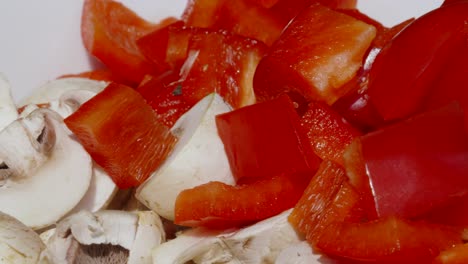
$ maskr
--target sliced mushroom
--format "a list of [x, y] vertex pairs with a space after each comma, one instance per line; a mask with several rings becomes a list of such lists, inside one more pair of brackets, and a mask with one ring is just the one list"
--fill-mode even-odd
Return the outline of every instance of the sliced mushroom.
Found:
[[0, 159], [4, 161], [7, 166], [2, 170], [3, 178], [0, 189], [0, 210], [15, 217], [28, 226], [37, 229], [52, 225], [77, 205], [88, 189], [92, 173], [92, 162], [90, 156], [79, 143], [69, 136], [68, 131], [59, 115], [52, 111], [44, 109], [33, 111], [27, 118], [19, 119], [8, 126], [0, 133]]
[[7, 264], [27, 264], [48, 263], [46, 262], [40, 262], [40, 253], [45, 249], [45, 245], [41, 240], [38, 234], [15, 218], [0, 211], [0, 263]]
[[277, 264], [331, 264], [336, 262], [324, 257], [317, 253], [313, 251], [312, 247], [305, 241], [300, 241], [302, 242], [295, 243], [287, 247], [281, 251], [274, 263]]
[[19, 106], [24, 106], [32, 104], [50, 104], [48, 103], [59, 101], [60, 97], [65, 93], [76, 90], [83, 90], [90, 91], [95, 93], [99, 93], [107, 86], [108, 82], [91, 80], [86, 78], [77, 78], [73, 77], [71, 78], [63, 78], [50, 81], [46, 83], [34, 91], [31, 95], [20, 102]]
[[[47, 91], [47, 99], [59, 98], [55, 100], [48, 102], [48, 108], [58, 113], [62, 118], [66, 118], [74, 112], [84, 103], [96, 95], [102, 88], [104, 83], [80, 78], [67, 79], [52, 81], [42, 87], [43, 91]], [[93, 163], [93, 172], [89, 189], [84, 197], [70, 214], [83, 210], [87, 210], [92, 212], [96, 212], [105, 208], [110, 202], [117, 192], [117, 187], [110, 177], [97, 164]], [[21, 116], [27, 115], [31, 112], [39, 108], [36, 104], [29, 104], [23, 110]], [[62, 87], [62, 90], [57, 91], [56, 87]], [[46, 100], [41, 97], [36, 99]]]
[[280, 252], [290, 244], [298, 242], [302, 240], [287, 220], [291, 210], [288, 210], [276, 216], [257, 223], [253, 225], [239, 230], [219, 232], [199, 228], [187, 231], [182, 233], [175, 239], [158, 246], [153, 252], [153, 263], [163, 264], [165, 263], [169, 264], [184, 263], [191, 261], [202, 264], [217, 263], [244, 263], [248, 264], [261, 263], [273, 263]]
[[118, 190], [117, 186], [109, 176], [100, 166], [93, 162], [93, 173], [91, 179], [90, 185], [86, 193], [79, 203], [77, 204], [69, 214], [72, 214], [80, 211], [85, 210], [92, 212], [96, 212], [100, 210], [105, 209], [115, 196]]
[[[210, 257], [212, 263], [227, 263], [235, 260], [231, 253], [224, 245], [220, 237], [223, 235], [229, 235], [234, 232], [231, 230], [223, 231], [206, 229], [204, 228], [195, 228], [182, 232], [174, 239], [162, 244], [154, 249], [152, 253], [153, 263], [164, 264], [184, 264], [193, 261], [196, 263], [204, 263], [199, 260], [206, 256]], [[198, 257], [199, 261], [195, 261]]]
[[44, 252], [44, 257], [54, 263], [72, 264], [79, 263], [109, 263], [148, 264], [152, 263], [151, 252], [152, 248], [164, 242], [165, 238], [161, 221], [158, 215], [151, 211], [139, 212], [135, 212], [113, 211], [109, 210], [94, 213], [83, 211], [70, 216], [60, 222], [57, 226], [55, 233], [49, 240], [47, 244], [47, 248]]
[[234, 179], [231, 173], [228, 161], [225, 153], [223, 144], [218, 135], [215, 120], [216, 115], [230, 111], [231, 109], [218, 94], [213, 93], [207, 96], [198, 103], [178, 120], [171, 130], [179, 139], [173, 151], [161, 167], [146, 181], [137, 189], [137, 198], [144, 204], [163, 217], [170, 220], [174, 220], [174, 209], [176, 197], [182, 190], [190, 188], [212, 181], [218, 181], [230, 184], [234, 184]]

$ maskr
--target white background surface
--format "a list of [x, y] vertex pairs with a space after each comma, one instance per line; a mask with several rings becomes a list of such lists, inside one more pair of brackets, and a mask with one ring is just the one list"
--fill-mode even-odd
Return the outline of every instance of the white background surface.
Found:
[[[82, 0], [44, 0], [40, 1], [22, 0], [9, 1], [0, 0], [0, 72], [4, 73], [10, 81], [13, 88], [13, 94], [17, 101], [26, 95], [40, 84], [64, 74], [81, 72], [90, 69], [93, 63], [87, 55], [81, 43], [80, 28], [80, 21]], [[390, 26], [414, 16], [418, 16], [440, 5], [443, 0], [360, 0], [358, 6], [361, 11], [380, 21], [385, 25]], [[185, 6], [186, 0], [123, 0], [121, 1], [146, 19], [157, 22], [158, 20], [167, 16], [179, 16]]]

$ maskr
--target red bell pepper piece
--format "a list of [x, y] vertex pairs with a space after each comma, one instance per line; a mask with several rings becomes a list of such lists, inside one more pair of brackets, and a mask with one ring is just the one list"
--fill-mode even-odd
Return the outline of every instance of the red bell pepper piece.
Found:
[[245, 107], [217, 116], [216, 121], [219, 135], [224, 144], [225, 150], [230, 164], [231, 170], [236, 180], [249, 181], [261, 178], [266, 178], [293, 171], [317, 170], [319, 164], [319, 160], [313, 151], [305, 133], [301, 127], [299, 118], [290, 99], [286, 95], [277, 99]]
[[270, 46], [273, 42], [277, 40], [281, 33], [287, 22], [281, 21], [268, 9], [261, 7], [249, 0], [239, 0], [235, 1], [219, 0], [195, 0], [189, 2], [183, 14], [183, 18], [187, 26], [217, 29], [223, 29], [236, 34], [261, 41]]
[[322, 232], [327, 226], [336, 222], [342, 222], [346, 220], [354, 220], [361, 217], [359, 211], [354, 209], [358, 208], [360, 200], [360, 196], [347, 181], [346, 173], [342, 167], [330, 161], [323, 161], [317, 172], [308, 185], [299, 201], [298, 201], [288, 219], [291, 224], [300, 232], [304, 234], [307, 240], [311, 245], [315, 245]]
[[169, 71], [157, 77], [149, 75], [147, 75], [140, 85], [136, 90], [141, 94], [146, 101], [152, 108], [155, 112], [159, 121], [168, 127], [172, 127], [176, 121], [194, 105], [193, 103], [188, 101], [182, 94], [181, 85], [178, 81], [180, 77], [179, 74], [172, 71]]
[[160, 28], [150, 33], [143, 36], [136, 41], [139, 50], [148, 60], [157, 65], [159, 69], [166, 70], [174, 70], [180, 68], [180, 67], [187, 56], [188, 40], [189, 35], [176, 34], [179, 30], [185, 27], [184, 22], [179, 20], [166, 26]]
[[349, 93], [339, 99], [333, 104], [333, 108], [354, 126], [364, 132], [375, 130], [377, 128], [383, 126], [385, 122], [371, 102], [367, 91], [368, 87], [369, 71], [372, 66], [376, 56], [381, 50], [385, 46], [400, 32], [407, 26], [414, 21], [414, 19], [410, 19], [390, 28], [386, 28], [371, 21], [368, 22], [373, 25], [378, 29], [376, 37], [373, 41], [365, 60], [359, 72], [343, 89], [350, 91]]
[[461, 234], [459, 230], [447, 226], [430, 224], [423, 222], [413, 222], [395, 217], [388, 217], [365, 223], [338, 223], [328, 226], [322, 233], [316, 245], [317, 249], [326, 254], [342, 258], [374, 263], [408, 263], [430, 263], [439, 253], [456, 245], [462, 243]]
[[446, 250], [442, 251], [432, 263], [435, 264], [461, 264], [468, 263], [468, 244], [464, 243], [466, 244], [460, 244]]
[[314, 172], [307, 172], [284, 173], [269, 178], [246, 184], [235, 186], [228, 185], [218, 182], [212, 182], [190, 189], [182, 191], [177, 197], [175, 207], [175, 223], [179, 225], [188, 226], [203, 226], [213, 228], [219, 228], [223, 229], [231, 227], [237, 227], [268, 218], [278, 214], [294, 206], [299, 199], [306, 186]]
[[74, 113], [65, 120], [66, 126], [74, 133], [91, 156], [110, 176], [120, 189], [138, 186], [154, 172], [172, 149], [177, 139], [170, 132], [168, 128], [157, 121], [155, 113], [138, 92], [129, 87], [112, 82], [106, 89], [85, 103]]
[[313, 102], [315, 101], [309, 103], [308, 108], [304, 115], [301, 118], [301, 125], [305, 130], [315, 153], [322, 159], [326, 159], [331, 160], [342, 166], [344, 165], [343, 158], [343, 154], [347, 146], [351, 143], [353, 139], [361, 135], [359, 131], [354, 128], [328, 105], [322, 102]]
[[468, 172], [468, 137], [465, 127], [463, 110], [456, 104], [452, 104], [443, 108], [416, 116], [410, 119], [368, 134], [361, 138], [363, 157], [372, 188], [377, 212], [379, 216], [397, 215], [405, 217], [416, 217], [444, 204], [454, 197], [459, 197], [468, 194], [468, 180], [466, 176]]
[[[174, 26], [169, 29], [169, 39], [175, 46], [175, 50], [185, 50], [185, 62], [181, 68], [176, 70], [178, 77], [170, 76], [141, 85], [138, 89], [150, 103], [157, 113], [165, 119], [164, 123], [170, 125], [187, 110], [207, 95], [213, 92], [218, 92], [234, 109], [255, 103], [255, 97], [253, 93], [252, 80], [257, 65], [266, 50], [266, 46], [260, 42], [222, 31], [215, 31], [206, 29], [178, 27]], [[167, 50], [172, 50], [172, 43]], [[175, 54], [172, 58], [179, 57]], [[175, 59], [170, 61], [175, 62]]]
[[146, 60], [139, 51], [135, 41], [142, 36], [168, 23], [171, 23], [175, 19], [169, 19], [161, 22], [161, 25], [154, 24], [144, 20], [132, 11], [120, 3], [110, 0], [85, 0], [82, 13], [81, 32], [84, 45], [87, 50], [107, 66], [111, 70], [129, 82], [134, 84], [138, 84], [146, 74], [158, 72], [155, 66]]
[[378, 55], [369, 74], [369, 86], [368, 90], [371, 102], [385, 120], [403, 119], [423, 110], [424, 101], [429, 94], [431, 85], [437, 78], [451, 56], [457, 56], [460, 49], [466, 42], [466, 23], [468, 23], [468, 1], [445, 6], [432, 11], [421, 17], [407, 27], [399, 34]]
[[376, 28], [352, 17], [317, 4], [313, 4], [295, 17], [259, 64], [254, 79], [254, 87], [257, 100], [262, 101], [274, 98], [282, 93], [297, 94], [303, 97], [306, 101], [315, 100], [321, 100], [331, 104], [348, 91], [342, 90], [342, 86], [353, 78], [360, 68], [365, 54], [376, 34]]
[[[457, 50], [458, 52], [453, 54], [449, 59], [444, 69], [440, 73], [436, 80], [431, 85], [431, 90], [425, 101], [424, 109], [435, 109], [455, 101], [459, 102], [466, 114], [468, 111], [468, 55], [468, 31], [467, 29], [464, 42], [463, 47]], [[468, 125], [468, 115], [465, 115], [466, 122]]]

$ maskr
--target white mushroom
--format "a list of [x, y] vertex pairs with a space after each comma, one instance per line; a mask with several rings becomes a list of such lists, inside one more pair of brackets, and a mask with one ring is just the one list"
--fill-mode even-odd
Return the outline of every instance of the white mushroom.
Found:
[[202, 228], [195, 228], [182, 232], [174, 239], [162, 244], [154, 249], [152, 253], [153, 263], [164, 264], [184, 264], [193, 261], [196, 263], [202, 263], [193, 260], [202, 258], [205, 256], [211, 256], [211, 263], [227, 263], [235, 260], [231, 253], [224, 246], [220, 237], [223, 235], [232, 235], [236, 230], [229, 230], [225, 231], [213, 230]]
[[68, 131], [59, 115], [49, 110], [41, 109], [33, 112], [27, 118], [19, 119], [8, 126], [0, 133], [0, 158], [6, 165], [1, 171], [2, 179], [0, 186], [0, 210], [15, 217], [28, 226], [37, 229], [51, 225], [61, 218], [77, 205], [84, 195], [89, 187], [92, 171], [92, 162], [90, 156], [78, 142], [69, 136]]
[[225, 153], [223, 144], [218, 135], [215, 120], [216, 115], [230, 111], [231, 109], [218, 94], [213, 93], [207, 96], [181, 117], [171, 129], [174, 134], [178, 136], [179, 140], [171, 154], [159, 169], [146, 181], [137, 189], [137, 198], [145, 205], [165, 218], [170, 220], [174, 220], [174, 211], [175, 201], [178, 195], [182, 190], [191, 188], [212, 181], [219, 181], [228, 184], [234, 184], [234, 179], [231, 173], [228, 161]]
[[83, 211], [70, 216], [60, 222], [57, 226], [55, 233], [49, 240], [47, 244], [47, 248], [43, 257], [56, 264], [89, 263], [117, 263], [140, 264], [152, 263], [151, 253], [151, 249], [165, 241], [165, 236], [161, 220], [158, 215], [151, 211], [135, 212], [113, 211], [110, 210], [94, 213]]
[[[70, 78], [55, 80], [45, 84], [39, 90], [38, 96], [33, 96], [29, 99], [37, 102], [48, 103], [48, 108], [58, 113], [62, 118], [66, 118], [73, 113], [84, 103], [93, 97], [104, 88], [105, 82], [94, 81], [82, 78]], [[93, 162], [93, 172], [89, 189], [84, 197], [70, 214], [83, 210], [87, 210], [93, 212], [103, 209], [107, 206], [117, 192], [117, 187], [107, 173], [100, 167]], [[31, 112], [39, 108], [36, 104], [29, 104], [23, 110], [20, 116], [26, 116]], [[53, 100], [48, 102], [44, 100]]]
[[108, 82], [91, 80], [86, 78], [77, 78], [73, 77], [71, 78], [63, 78], [50, 81], [41, 86], [37, 89], [28, 97], [22, 100], [19, 105], [24, 106], [31, 104], [47, 104], [59, 100], [62, 95], [70, 91], [79, 90], [85, 90], [96, 93], [100, 92], [107, 86]]
[[38, 234], [18, 220], [4, 213], [0, 212], [0, 263], [7, 264], [27, 264], [48, 263], [39, 261], [41, 252], [45, 249], [45, 245], [41, 240]]
[[235, 231], [226, 231], [219, 233], [199, 228], [187, 231], [181, 234], [175, 239], [158, 246], [153, 252], [153, 263], [164, 264], [168, 264], [185, 263], [191, 260], [197, 263], [203, 264], [216, 263], [241, 263], [246, 264], [269, 263], [273, 263], [280, 252], [290, 244], [301, 241], [301, 238], [287, 220], [291, 210], [288, 210], [278, 215], [257, 223], [251, 226]]
[[110, 202], [117, 192], [118, 189], [113, 181], [103, 169], [93, 162], [93, 171], [89, 187], [86, 193], [79, 203], [77, 204], [69, 214], [73, 214], [82, 210], [87, 210], [92, 212], [96, 212], [103, 209], [107, 207]]
[[337, 263], [313, 251], [312, 247], [305, 241], [300, 241], [302, 242], [295, 243], [282, 250], [274, 263], [277, 264], [326, 264]]

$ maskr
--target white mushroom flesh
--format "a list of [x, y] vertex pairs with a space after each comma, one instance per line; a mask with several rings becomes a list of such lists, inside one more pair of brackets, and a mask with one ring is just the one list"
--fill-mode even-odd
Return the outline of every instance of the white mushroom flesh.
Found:
[[[56, 263], [75, 263], [72, 261], [78, 258], [83, 259], [91, 259], [101, 257], [99, 256], [92, 256], [80, 257], [79, 254], [84, 254], [82, 248], [90, 247], [99, 250], [99, 244], [104, 248], [108, 248], [114, 246], [114, 253], [115, 257], [120, 259], [125, 255], [125, 263], [132, 264], [152, 264], [151, 250], [165, 241], [165, 236], [161, 220], [159, 216], [153, 212], [149, 211], [137, 212], [130, 212], [106, 210], [95, 213], [84, 211], [77, 213], [66, 218], [59, 223], [53, 236], [48, 240], [47, 249], [44, 254], [45, 258]], [[128, 253], [120, 254], [118, 252], [123, 250]], [[97, 260], [96, 263], [104, 263]]]
[[187, 231], [181, 234], [175, 239], [161, 245], [153, 251], [153, 263], [184, 263], [188, 261], [193, 261], [200, 264], [219, 263], [241, 263], [246, 264], [269, 263], [273, 263], [280, 252], [290, 244], [298, 242], [302, 239], [290, 224], [287, 219], [291, 211], [291, 209], [278, 215], [244, 228], [237, 231], [227, 231], [220, 233], [203, 229], [196, 229]]
[[41, 86], [37, 89], [28, 97], [21, 101], [19, 105], [23, 106], [31, 104], [45, 104], [53, 102], [58, 101], [63, 94], [70, 91], [79, 90], [85, 90], [97, 93], [101, 92], [108, 84], [108, 82], [91, 80], [86, 78], [79, 78], [74, 77], [70, 78], [63, 78], [50, 81]]
[[216, 181], [223, 182], [227, 184], [234, 184], [235, 181], [231, 173], [227, 157], [224, 150], [224, 146], [218, 135], [215, 120], [216, 115], [230, 111], [231, 109], [218, 94], [213, 93], [207, 96], [181, 117], [171, 129], [174, 134], [180, 138], [174, 149], [162, 166], [147, 180], [137, 189], [137, 198], [144, 204], [163, 217], [170, 220], [174, 220], [174, 213], [175, 201], [178, 195], [182, 190], [191, 188], [212, 181]]
[[18, 220], [6, 214], [0, 212], [0, 263], [9, 264], [35, 264], [40, 263], [40, 254], [45, 249], [45, 245], [40, 238], [38, 234]]
[[[3, 180], [3, 184], [0, 188], [0, 210], [11, 215], [32, 228], [39, 229], [53, 224], [75, 207], [80, 201], [89, 187], [92, 171], [92, 162], [90, 156], [78, 142], [70, 137], [67, 130], [59, 115], [49, 110], [40, 109], [35, 111], [26, 119], [17, 120], [0, 132], [0, 159], [4, 160], [10, 172]], [[27, 130], [26, 121], [35, 126], [43, 127], [43, 135], [39, 140], [31, 136], [31, 131]], [[42, 125], [34, 124], [39, 120], [44, 120]]]
[[329, 264], [336, 263], [335, 261], [322, 257], [319, 253], [314, 253], [310, 245], [306, 241], [302, 241], [297, 243], [294, 243], [282, 250], [276, 259], [274, 263], [277, 264]]
[[[58, 99], [48, 102], [48, 108], [58, 113], [62, 118], [66, 118], [73, 113], [84, 103], [101, 91], [105, 83], [78, 78], [73, 78], [69, 79], [52, 81], [41, 87], [47, 97], [32, 98], [35, 100], [42, 100], [58, 98]], [[75, 213], [81, 210], [87, 210], [92, 212], [96, 212], [102, 209], [105, 209], [117, 192], [117, 187], [107, 173], [102, 170], [97, 164], [93, 163], [93, 172], [89, 189], [84, 197], [76, 207], [69, 214]], [[27, 116], [31, 112], [39, 108], [36, 104], [28, 104], [23, 110], [20, 116]], [[62, 87], [62, 90], [57, 90], [57, 87]]]
[[135, 236], [135, 239], [130, 249], [129, 255], [128, 264], [152, 264], [152, 249], [157, 246], [161, 244], [166, 241], [163, 224], [160, 217], [155, 213], [151, 211], [141, 211], [136, 213], [138, 216], [138, 225]]
[[86, 193], [79, 203], [77, 204], [69, 214], [72, 214], [80, 211], [85, 210], [92, 212], [96, 212], [106, 208], [116, 194], [118, 190], [115, 184], [109, 176], [100, 166], [93, 162], [93, 173], [91, 178], [90, 185]]

